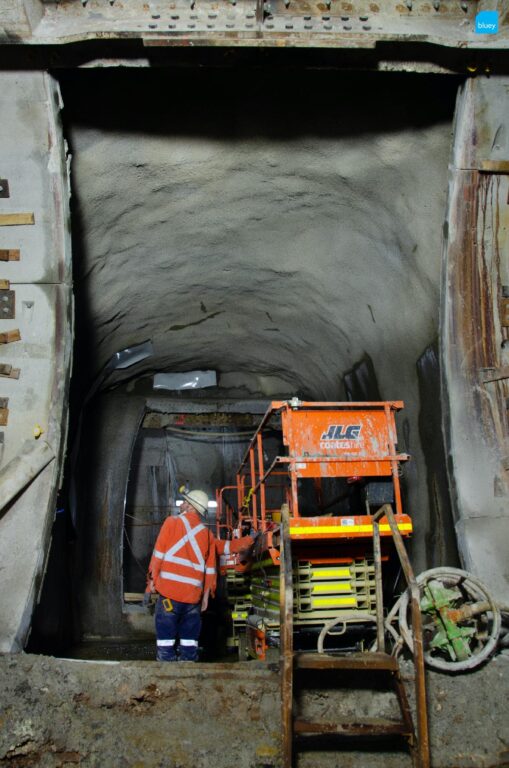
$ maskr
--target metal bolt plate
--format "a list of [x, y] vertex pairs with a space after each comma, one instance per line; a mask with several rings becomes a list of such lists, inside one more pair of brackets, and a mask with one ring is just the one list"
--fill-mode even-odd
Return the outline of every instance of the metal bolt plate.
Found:
[[0, 319], [13, 319], [15, 316], [15, 291], [11, 290], [0, 290]]

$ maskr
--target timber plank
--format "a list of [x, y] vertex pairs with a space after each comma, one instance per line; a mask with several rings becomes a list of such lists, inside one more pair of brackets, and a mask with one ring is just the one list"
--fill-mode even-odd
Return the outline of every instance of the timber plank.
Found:
[[25, 212], [27, 213], [16, 213], [0, 214], [0, 226], [10, 226], [31, 225], [35, 224], [35, 218], [34, 213]]
[[0, 377], [8, 378], [13, 379], [19, 379], [20, 375], [20, 368], [14, 368], [10, 365], [0, 364]]
[[0, 344], [4, 344], [22, 340], [19, 329], [14, 329], [0, 334]]
[[20, 261], [20, 249], [0, 249], [0, 261], [8, 262], [9, 261]]

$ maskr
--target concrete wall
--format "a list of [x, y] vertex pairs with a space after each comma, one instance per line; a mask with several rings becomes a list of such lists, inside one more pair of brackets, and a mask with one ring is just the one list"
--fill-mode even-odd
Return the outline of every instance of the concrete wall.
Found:
[[509, 79], [502, 76], [489, 79], [469, 80], [460, 91], [457, 107], [444, 254], [444, 277], [442, 297], [442, 351], [444, 430], [448, 454], [448, 467], [460, 550], [465, 567], [483, 579], [498, 600], [507, 605], [509, 590], [508, 552], [509, 542], [509, 432], [507, 413], [509, 390], [509, 362], [507, 296], [509, 292], [508, 254], [509, 250]]
[[15, 296], [15, 311], [13, 319], [0, 319], [0, 333], [19, 328], [20, 340], [0, 346], [0, 362], [20, 371], [19, 378], [0, 378], [0, 395], [8, 398], [8, 422], [2, 432], [4, 443], [1, 474], [18, 455], [31, 450], [36, 439], [47, 442], [55, 458], [21, 494], [0, 511], [0, 560], [2, 564], [2, 596], [0, 600], [0, 650], [19, 650], [25, 643], [44, 570], [55, 509], [56, 494], [61, 478], [67, 423], [67, 401], [72, 349], [72, 304], [68, 167], [60, 120], [60, 94], [55, 80], [43, 73], [4, 73], [0, 74], [0, 101], [3, 118], [0, 127], [0, 151], [2, 175], [9, 183], [9, 198], [0, 198], [0, 214], [27, 212], [33, 214], [34, 225], [0, 226], [0, 248], [20, 250], [20, 260], [1, 263], [0, 277], [9, 281]]

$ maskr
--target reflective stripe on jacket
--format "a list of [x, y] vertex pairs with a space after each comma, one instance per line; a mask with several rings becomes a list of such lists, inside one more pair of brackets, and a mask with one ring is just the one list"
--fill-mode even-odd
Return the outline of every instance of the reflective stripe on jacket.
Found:
[[170, 517], [165, 520], [157, 538], [149, 568], [156, 589], [161, 595], [186, 603], [196, 603], [200, 601], [205, 590], [209, 590], [213, 596], [216, 586], [216, 553], [215, 538], [197, 512], [185, 512], [176, 517]]
[[251, 547], [254, 542], [253, 538], [249, 536], [229, 540], [215, 539], [216, 550], [219, 556], [223, 555], [227, 556], [238, 553]]

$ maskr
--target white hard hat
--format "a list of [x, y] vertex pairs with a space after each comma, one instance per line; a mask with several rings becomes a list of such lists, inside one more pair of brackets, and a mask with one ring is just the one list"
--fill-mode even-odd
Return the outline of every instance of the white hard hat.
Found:
[[182, 498], [186, 501], [198, 511], [202, 515], [206, 515], [208, 511], [208, 507], [209, 497], [204, 491], [200, 490], [194, 490], [182, 493]]

